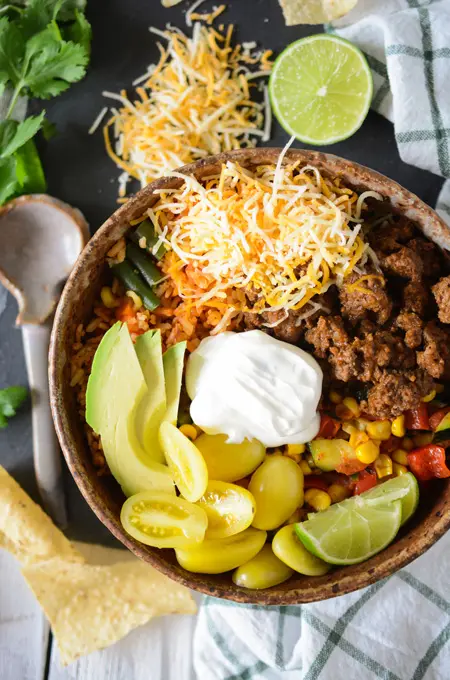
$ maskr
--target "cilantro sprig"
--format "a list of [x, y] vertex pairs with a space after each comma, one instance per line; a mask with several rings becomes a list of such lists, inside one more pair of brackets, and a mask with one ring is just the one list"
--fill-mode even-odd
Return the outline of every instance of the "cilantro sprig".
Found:
[[6, 119], [0, 123], [0, 205], [12, 197], [23, 193], [42, 192], [46, 190], [45, 176], [33, 138], [40, 129], [47, 135], [51, 125], [45, 118], [45, 111], [20, 123], [14, 120], [14, 112], [20, 97], [32, 97], [46, 99], [59, 95], [84, 76], [90, 55], [91, 27], [84, 14], [86, 0], [26, 0], [5, 5], [0, 10], [0, 95], [7, 89], [11, 94]]
[[16, 415], [16, 411], [28, 396], [28, 391], [25, 387], [19, 386], [12, 386], [0, 390], [0, 429], [6, 427], [8, 423], [8, 419]]

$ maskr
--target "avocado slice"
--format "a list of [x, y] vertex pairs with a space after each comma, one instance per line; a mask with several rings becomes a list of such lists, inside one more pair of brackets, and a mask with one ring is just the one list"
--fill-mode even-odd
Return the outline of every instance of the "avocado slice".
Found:
[[118, 323], [105, 334], [95, 355], [86, 393], [86, 421], [101, 437], [105, 457], [112, 473], [126, 495], [132, 495], [143, 490], [157, 490], [175, 494], [174, 485], [168, 467], [151, 460], [139, 442], [136, 430], [136, 410], [147, 393], [147, 386], [126, 324], [122, 325]]
[[180, 398], [184, 365], [184, 358], [187, 344], [184, 340], [169, 348], [163, 355], [163, 362], [166, 391], [166, 411], [163, 420], [167, 421], [176, 426], [177, 424]]
[[137, 338], [135, 345], [135, 351], [147, 386], [147, 390], [136, 411], [136, 425], [137, 435], [141, 445], [152, 460], [165, 464], [165, 458], [158, 440], [159, 428], [166, 412], [166, 392], [161, 337], [160, 331], [151, 330]]

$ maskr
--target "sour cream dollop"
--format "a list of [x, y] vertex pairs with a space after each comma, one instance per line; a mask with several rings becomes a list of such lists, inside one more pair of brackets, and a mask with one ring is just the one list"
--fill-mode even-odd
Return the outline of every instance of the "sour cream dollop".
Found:
[[204, 339], [188, 359], [186, 374], [186, 387], [192, 401], [190, 411], [193, 422], [209, 434], [226, 434], [230, 443], [239, 443], [246, 439], [257, 439], [267, 447], [306, 443], [315, 437], [319, 431], [320, 419], [317, 408], [321, 394], [323, 374], [320, 367], [311, 355], [297, 347], [273, 338], [261, 331], [256, 330], [240, 333], [227, 332]]

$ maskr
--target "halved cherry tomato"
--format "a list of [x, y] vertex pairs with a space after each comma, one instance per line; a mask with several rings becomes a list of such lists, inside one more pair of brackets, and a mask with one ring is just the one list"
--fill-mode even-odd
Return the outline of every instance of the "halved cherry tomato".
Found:
[[405, 426], [407, 430], [430, 430], [430, 425], [429, 421], [427, 405], [424, 403], [422, 403], [416, 408], [405, 412]]
[[314, 488], [319, 489], [326, 491], [328, 490], [328, 485], [325, 481], [321, 475], [308, 475], [304, 477], [304, 489], [310, 488]]
[[248, 490], [234, 484], [218, 481], [210, 480], [204, 494], [197, 503], [206, 513], [208, 518], [208, 527], [205, 535], [206, 539], [218, 539], [233, 535], [242, 531], [249, 527], [253, 520], [256, 509], [255, 499]]
[[446, 414], [450, 412], [450, 407], [445, 407], [438, 410], [432, 414], [429, 418], [429, 423], [431, 430], [435, 431], [442, 421]]
[[358, 478], [354, 487], [354, 495], [358, 495], [376, 486], [377, 482], [377, 476], [375, 472], [367, 470], [363, 470], [365, 471], [360, 472]]
[[446, 464], [445, 449], [441, 446], [431, 444], [412, 450], [408, 455], [408, 464], [411, 471], [419, 481], [427, 481], [436, 478], [445, 478], [450, 477], [450, 471]]
[[120, 518], [124, 529], [137, 540], [147, 545], [160, 548], [193, 548], [203, 541], [208, 522], [207, 515], [203, 509], [179, 497], [161, 492], [143, 491], [128, 498], [122, 508]]
[[340, 423], [336, 421], [330, 416], [322, 413], [321, 416], [320, 428], [316, 438], [331, 439], [335, 437], [340, 428]]
[[169, 422], [163, 422], [160, 427], [159, 434], [159, 441], [174, 481], [182, 496], [193, 503], [199, 500], [205, 492], [208, 482], [208, 472], [206, 464], [199, 450], [182, 432]]

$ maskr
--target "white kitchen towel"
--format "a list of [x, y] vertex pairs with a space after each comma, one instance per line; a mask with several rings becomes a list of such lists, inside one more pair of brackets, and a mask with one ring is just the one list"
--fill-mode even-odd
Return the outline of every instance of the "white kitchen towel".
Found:
[[[373, 680], [450, 680], [450, 535], [446, 535], [422, 557], [396, 574], [364, 590], [319, 603], [288, 607], [265, 607], [240, 605], [207, 597], [200, 612], [194, 640], [194, 665], [198, 680]], [[366, 53], [374, 78], [373, 108], [393, 122], [400, 156], [407, 163], [426, 169], [449, 180], [450, 174], [450, 0], [360, 0], [355, 10], [334, 25], [325, 28], [354, 42]], [[450, 181], [445, 181], [436, 208], [443, 218], [450, 222]]]
[[[406, 163], [428, 170], [450, 180], [450, 0], [360, 0], [354, 10], [333, 25], [325, 28], [349, 40], [360, 47], [367, 57], [374, 78], [374, 94], [371, 107], [394, 123], [396, 141], [400, 156]], [[436, 207], [443, 218], [450, 222], [450, 182], [445, 182]]]

